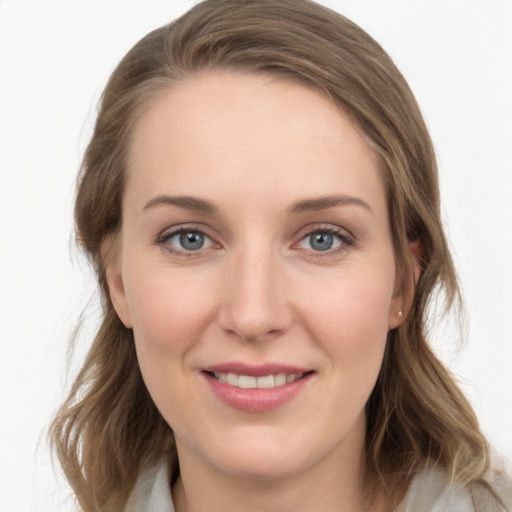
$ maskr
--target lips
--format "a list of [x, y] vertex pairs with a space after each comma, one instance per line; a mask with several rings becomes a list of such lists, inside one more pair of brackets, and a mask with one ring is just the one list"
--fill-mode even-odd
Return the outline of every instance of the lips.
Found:
[[314, 372], [305, 368], [294, 367], [286, 365], [272, 364], [257, 366], [248, 365], [240, 363], [228, 363], [205, 368], [202, 372], [214, 395], [225, 404], [236, 409], [249, 412], [265, 412], [279, 408], [296, 397], [304, 389]]

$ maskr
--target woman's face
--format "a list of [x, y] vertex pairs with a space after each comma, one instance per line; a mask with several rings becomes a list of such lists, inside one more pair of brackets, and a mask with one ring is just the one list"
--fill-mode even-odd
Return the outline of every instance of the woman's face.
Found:
[[268, 76], [213, 72], [185, 79], [154, 99], [135, 126], [131, 148], [118, 255], [107, 270], [114, 305], [125, 325], [133, 329], [140, 368], [151, 396], [175, 434], [181, 461], [226, 474], [262, 478], [291, 475], [316, 466], [360, 459], [364, 442], [366, 402], [378, 377], [389, 328], [396, 327], [402, 302], [397, 283], [385, 193], [376, 156], [349, 120], [330, 100], [313, 90]]

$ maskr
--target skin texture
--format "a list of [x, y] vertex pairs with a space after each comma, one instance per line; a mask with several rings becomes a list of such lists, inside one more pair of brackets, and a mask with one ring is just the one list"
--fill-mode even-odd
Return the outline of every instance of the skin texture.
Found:
[[[157, 96], [139, 118], [133, 136], [117, 253], [106, 270], [113, 303], [124, 325], [133, 328], [139, 364], [151, 397], [175, 433], [182, 474], [173, 492], [177, 510], [358, 510], [371, 487], [371, 478], [364, 479], [365, 405], [380, 370], [388, 330], [398, 325], [405, 296], [397, 282], [384, 187], [377, 157], [344, 113], [319, 92], [268, 76], [212, 72], [185, 79]], [[212, 391], [203, 368], [228, 361], [256, 365], [276, 363], [298, 366], [312, 372], [298, 394], [276, 409], [264, 412], [243, 411], [223, 403]], [[299, 201], [344, 195], [353, 199], [347, 204], [317, 205], [318, 209], [292, 210]], [[206, 234], [201, 249], [185, 251], [176, 228]], [[203, 211], [189, 201], [179, 205], [159, 200], [163, 195], [194, 197], [211, 203], [216, 211]], [[333, 233], [333, 248], [322, 251], [315, 249], [311, 235]]]

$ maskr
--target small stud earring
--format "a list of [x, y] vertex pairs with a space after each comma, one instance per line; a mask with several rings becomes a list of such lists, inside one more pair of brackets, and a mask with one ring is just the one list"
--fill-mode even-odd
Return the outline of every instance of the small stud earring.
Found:
[[398, 317], [401, 319], [403, 315], [403, 313], [401, 309], [398, 313]]

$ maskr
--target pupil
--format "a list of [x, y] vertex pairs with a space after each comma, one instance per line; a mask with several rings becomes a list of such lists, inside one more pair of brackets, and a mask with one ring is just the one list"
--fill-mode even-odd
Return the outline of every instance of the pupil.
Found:
[[330, 249], [333, 244], [333, 235], [326, 233], [318, 233], [313, 235], [312, 234], [311, 243], [311, 247], [316, 250], [320, 251], [324, 251]]
[[195, 251], [201, 249], [204, 243], [204, 235], [200, 233], [194, 232], [186, 232], [180, 234], [180, 243], [184, 249]]

